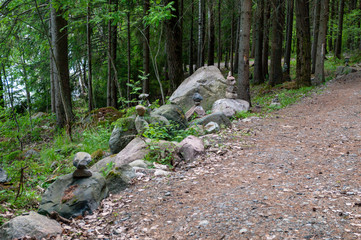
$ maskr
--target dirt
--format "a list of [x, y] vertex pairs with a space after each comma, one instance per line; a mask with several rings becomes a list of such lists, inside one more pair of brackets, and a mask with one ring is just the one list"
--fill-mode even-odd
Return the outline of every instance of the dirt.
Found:
[[168, 177], [141, 177], [133, 185], [120, 194], [111, 196], [104, 201], [99, 211], [82, 219], [74, 220], [70, 226], [64, 225], [64, 239], [234, 239], [361, 239], [361, 80], [361, 73], [355, 73], [333, 81], [323, 88], [321, 93], [316, 93], [296, 104], [262, 118], [252, 118], [233, 122], [233, 128], [211, 137], [215, 145], [209, 148], [206, 155], [182, 169], [178, 169]]

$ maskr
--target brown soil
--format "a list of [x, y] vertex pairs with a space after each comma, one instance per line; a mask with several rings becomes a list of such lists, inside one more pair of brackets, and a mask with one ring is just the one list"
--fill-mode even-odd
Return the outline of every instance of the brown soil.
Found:
[[218, 141], [218, 148], [212, 147], [208, 150], [206, 156], [165, 178], [142, 178], [121, 194], [106, 199], [97, 213], [75, 221], [65, 229], [64, 239], [188, 239], [357, 239], [361, 239], [361, 87], [361, 74], [357, 73], [333, 81], [324, 88], [321, 94], [315, 94], [299, 103], [261, 119], [254, 118], [243, 121], [234, 122], [232, 129], [223, 131], [218, 137], [212, 139]]

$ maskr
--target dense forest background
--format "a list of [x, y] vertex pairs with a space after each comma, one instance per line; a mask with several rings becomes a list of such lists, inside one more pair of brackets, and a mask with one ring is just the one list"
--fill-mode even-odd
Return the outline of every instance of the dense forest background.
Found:
[[[74, 133], [72, 140], [82, 142], [77, 148], [90, 153], [98, 149], [106, 149], [111, 129], [94, 127], [97, 135], [91, 130], [84, 130], [81, 119], [96, 108], [111, 107], [123, 111], [135, 106], [141, 93], [147, 93], [151, 102], [155, 102], [158, 106], [167, 102], [167, 97], [181, 84], [184, 79], [202, 66], [215, 65], [225, 74], [229, 72], [237, 78], [239, 98], [250, 101], [255, 90], [264, 95], [271, 88], [287, 82], [297, 89], [320, 84], [332, 76], [328, 69], [347, 63], [359, 61], [361, 46], [361, 1], [357, 0], [252, 0], [142, 0], [78, 0], [74, 1], [60, 0], [0, 0], [0, 151], [0, 167], [6, 167], [14, 173], [13, 179], [17, 184], [12, 191], [19, 193], [26, 168], [32, 181], [26, 186], [33, 190], [41, 181], [46, 186], [50, 177], [40, 176], [41, 171], [57, 174], [63, 169], [48, 170], [55, 161], [60, 162], [68, 158], [76, 148], [61, 137], [54, 137], [54, 133], [65, 131], [70, 137], [73, 130], [78, 127], [83, 130]], [[21, 154], [26, 149], [37, 147], [36, 140], [44, 145], [36, 150], [42, 153], [40, 162], [25, 161]], [[40, 112], [46, 112], [46, 116], [40, 119], [33, 116]], [[38, 197], [35, 189], [27, 198]], [[0, 201], [8, 200], [4, 194]], [[50, 141], [54, 141], [54, 145], [48, 145]]]
[[[1, 94], [1, 106], [16, 108], [17, 113], [43, 111], [56, 113], [58, 126], [62, 127], [68, 117], [70, 121], [74, 117], [72, 99], [81, 98], [87, 101], [89, 111], [99, 107], [111, 106], [117, 108], [125, 108], [140, 92], [149, 93], [152, 100], [159, 99], [164, 103], [165, 97], [178, 87], [185, 77], [200, 67], [206, 65], [216, 65], [230, 70], [232, 74], [236, 74], [243, 58], [239, 56], [245, 42], [249, 41], [249, 56], [254, 59], [251, 82], [259, 84], [268, 79], [270, 85], [280, 84], [290, 78], [283, 77], [284, 70], [289, 73], [291, 68], [291, 58], [297, 58], [297, 76], [293, 77], [303, 85], [309, 85], [311, 77], [308, 72], [314, 73], [316, 69], [316, 53], [323, 45], [325, 53], [332, 53], [338, 58], [342, 58], [344, 52], [351, 52], [361, 48], [360, 29], [360, 1], [354, 0], [349, 1], [339, 0], [323, 1], [319, 0], [235, 1], [226, 0], [128, 1], [115, 0], [103, 1], [24, 1], [9, 0], [0, 2], [1, 28], [0, 50], [1, 60], [0, 88]], [[250, 28], [250, 36], [243, 36], [246, 25]], [[249, 4], [251, 8], [250, 12], [246, 12]]]

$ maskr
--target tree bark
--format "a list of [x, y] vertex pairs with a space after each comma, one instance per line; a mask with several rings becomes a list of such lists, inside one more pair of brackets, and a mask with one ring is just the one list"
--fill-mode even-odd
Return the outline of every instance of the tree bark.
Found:
[[238, 73], [239, 59], [239, 53], [240, 31], [240, 18], [241, 17], [237, 18], [237, 31], [235, 45], [235, 52], [234, 63], [233, 70], [234, 68], [234, 73]]
[[[166, 36], [167, 63], [168, 65], [168, 76], [171, 81], [171, 86], [173, 91], [181, 84], [183, 80], [182, 55], [182, 30], [180, 25], [179, 12], [179, 4], [178, 0], [173, 1], [173, 6], [172, 15], [175, 16], [165, 22]], [[172, 0], [167, 0], [165, 4], [169, 4]]]
[[209, 19], [208, 26], [209, 24], [208, 31], [208, 66], [213, 65], [214, 65], [214, 60], [215, 42], [215, 32], [214, 13], [214, 0], [208, 0], [208, 21]]
[[194, 36], [193, 34], [194, 30], [194, 19], [193, 21], [194, 15], [194, 0], [191, 0], [191, 23], [190, 32], [189, 49], [189, 75], [192, 75], [194, 71], [194, 46], [193, 48]]
[[291, 51], [292, 47], [292, 38], [293, 28], [294, 8], [294, 0], [287, 0], [287, 21], [286, 38], [286, 42], [284, 60], [284, 66], [287, 66], [286, 69], [287, 74], [289, 75], [290, 73]]
[[54, 81], [56, 96], [55, 95], [56, 105], [56, 113], [57, 123], [58, 127], [62, 128], [67, 123], [69, 136], [71, 137], [71, 123], [74, 117], [72, 110], [71, 95], [69, 74], [68, 59], [68, 41], [67, 22], [62, 15], [63, 13], [60, 7], [57, 12], [52, 6], [51, 11], [51, 17], [52, 55], [54, 69]]
[[3, 85], [4, 87], [2, 80], [2, 75], [0, 70], [0, 107], [5, 107], [4, 94], [4, 89]]
[[197, 68], [199, 68], [204, 65], [202, 64], [204, 61], [203, 57], [204, 35], [204, 10], [205, 0], [199, 0], [199, 4], [198, 9], [199, 10], [198, 17], [198, 37], [197, 56]]
[[334, 51], [333, 36], [334, 32], [333, 30], [333, 26], [332, 26], [335, 13], [335, 9], [334, 4], [335, 6], [335, 1], [333, 0], [334, 1], [330, 1], [329, 8], [330, 6], [330, 14], [329, 25], [328, 30], [329, 28], [328, 45], [328, 50], [330, 51]]
[[319, 33], [318, 35], [319, 29], [320, 18], [321, 0], [314, 0], [314, 6], [313, 25], [313, 38], [311, 51], [312, 61], [311, 73], [315, 73], [316, 61], [316, 56], [318, 44], [318, 39]]
[[241, 0], [241, 13], [240, 17], [241, 25], [240, 29], [239, 54], [239, 60], [237, 84], [238, 86], [237, 90], [238, 98], [248, 101], [251, 105], [250, 91], [249, 82], [249, 65], [250, 31], [250, 25], [252, 5], [252, 0]]
[[284, 16], [284, 0], [272, 0], [271, 4], [273, 8], [272, 27], [272, 47], [271, 58], [270, 73], [269, 85], [274, 86], [278, 84], [283, 83], [282, 60], [282, 48], [283, 38]]
[[[113, 21], [109, 19], [108, 26], [108, 71], [107, 92], [107, 106], [111, 106], [112, 107], [117, 108], [117, 91], [116, 78], [114, 69], [113, 64], [115, 67], [116, 63], [116, 57], [117, 35], [117, 30], [116, 26], [113, 26]], [[108, 1], [109, 7], [109, 11], [110, 13], [116, 10], [118, 4], [117, 0], [110, 0]]]
[[296, 82], [299, 87], [304, 86], [311, 86], [311, 47], [310, 36], [309, 5], [309, 0], [296, 0], [296, 17], [297, 39], [297, 57], [296, 78]]
[[90, 23], [91, 17], [91, 10], [90, 3], [89, 1], [87, 8], [87, 48], [88, 68], [88, 110], [89, 112], [93, 110], [94, 108], [93, 96], [92, 79], [92, 49], [91, 38], [92, 28]]
[[218, 66], [219, 70], [221, 68], [222, 54], [221, 37], [221, 1], [223, 0], [218, 0], [218, 55], [217, 53], [218, 57]]
[[258, 0], [257, 2], [257, 6], [255, 16], [255, 21], [256, 19], [255, 26], [256, 26], [255, 33], [256, 37], [255, 46], [255, 51], [254, 70], [254, 79], [253, 79], [255, 84], [260, 84], [264, 82], [264, 78], [262, 60], [263, 37], [264, 11], [264, 0]]
[[[150, 64], [150, 29], [149, 25], [144, 24], [144, 29], [143, 48], [143, 69], [144, 73], [143, 73], [145, 78], [143, 81], [143, 93], [145, 93], [149, 94], [149, 84]], [[143, 16], [147, 16], [149, 13], [150, 5], [150, 1], [148, 0], [144, 0], [143, 9]]]
[[232, 76], [234, 73], [234, 57], [233, 59], [234, 46], [235, 44], [234, 45], [235, 40], [234, 42], [235, 37], [233, 36], [235, 36], [234, 25], [235, 25], [234, 22], [234, 14], [232, 10], [231, 27], [231, 35], [230, 52], [230, 71]]
[[130, 85], [129, 85], [131, 81], [131, 39], [130, 18], [130, 9], [127, 13], [127, 84], [127, 91], [128, 107], [130, 106], [129, 104], [131, 99], [130, 92]]
[[269, 24], [270, 16], [270, 2], [266, 0], [265, 3], [264, 24], [263, 43], [263, 54], [262, 58], [263, 72], [265, 79], [269, 74], [268, 70], [269, 64], [268, 65], [269, 49], [269, 36], [270, 22]]
[[344, 8], [345, 2], [344, 0], [340, 0], [339, 10], [338, 15], [338, 28], [337, 39], [336, 43], [335, 56], [339, 59], [341, 59], [342, 45], [342, 38], [343, 28], [343, 24]]
[[315, 80], [314, 84], [319, 84], [325, 82], [324, 65], [325, 54], [326, 48], [325, 49], [326, 40], [326, 34], [328, 18], [329, 0], [321, 0], [320, 20], [319, 33], [317, 47], [317, 58], [316, 63]]

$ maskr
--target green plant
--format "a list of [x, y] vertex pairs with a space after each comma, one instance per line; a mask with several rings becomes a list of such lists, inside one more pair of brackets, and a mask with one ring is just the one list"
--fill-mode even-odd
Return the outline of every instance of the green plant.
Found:
[[110, 172], [113, 168], [114, 164], [113, 162], [110, 162], [105, 165], [107, 166], [101, 169], [101, 174], [102, 172], [103, 177], [106, 177]]
[[175, 147], [174, 144], [170, 143], [163, 142], [163, 143], [158, 140], [154, 140], [149, 143], [148, 144], [149, 153], [145, 155], [144, 160], [151, 162], [155, 162], [163, 165], [167, 165], [171, 170], [173, 167], [172, 162], [173, 164], [173, 155], [175, 151]]

